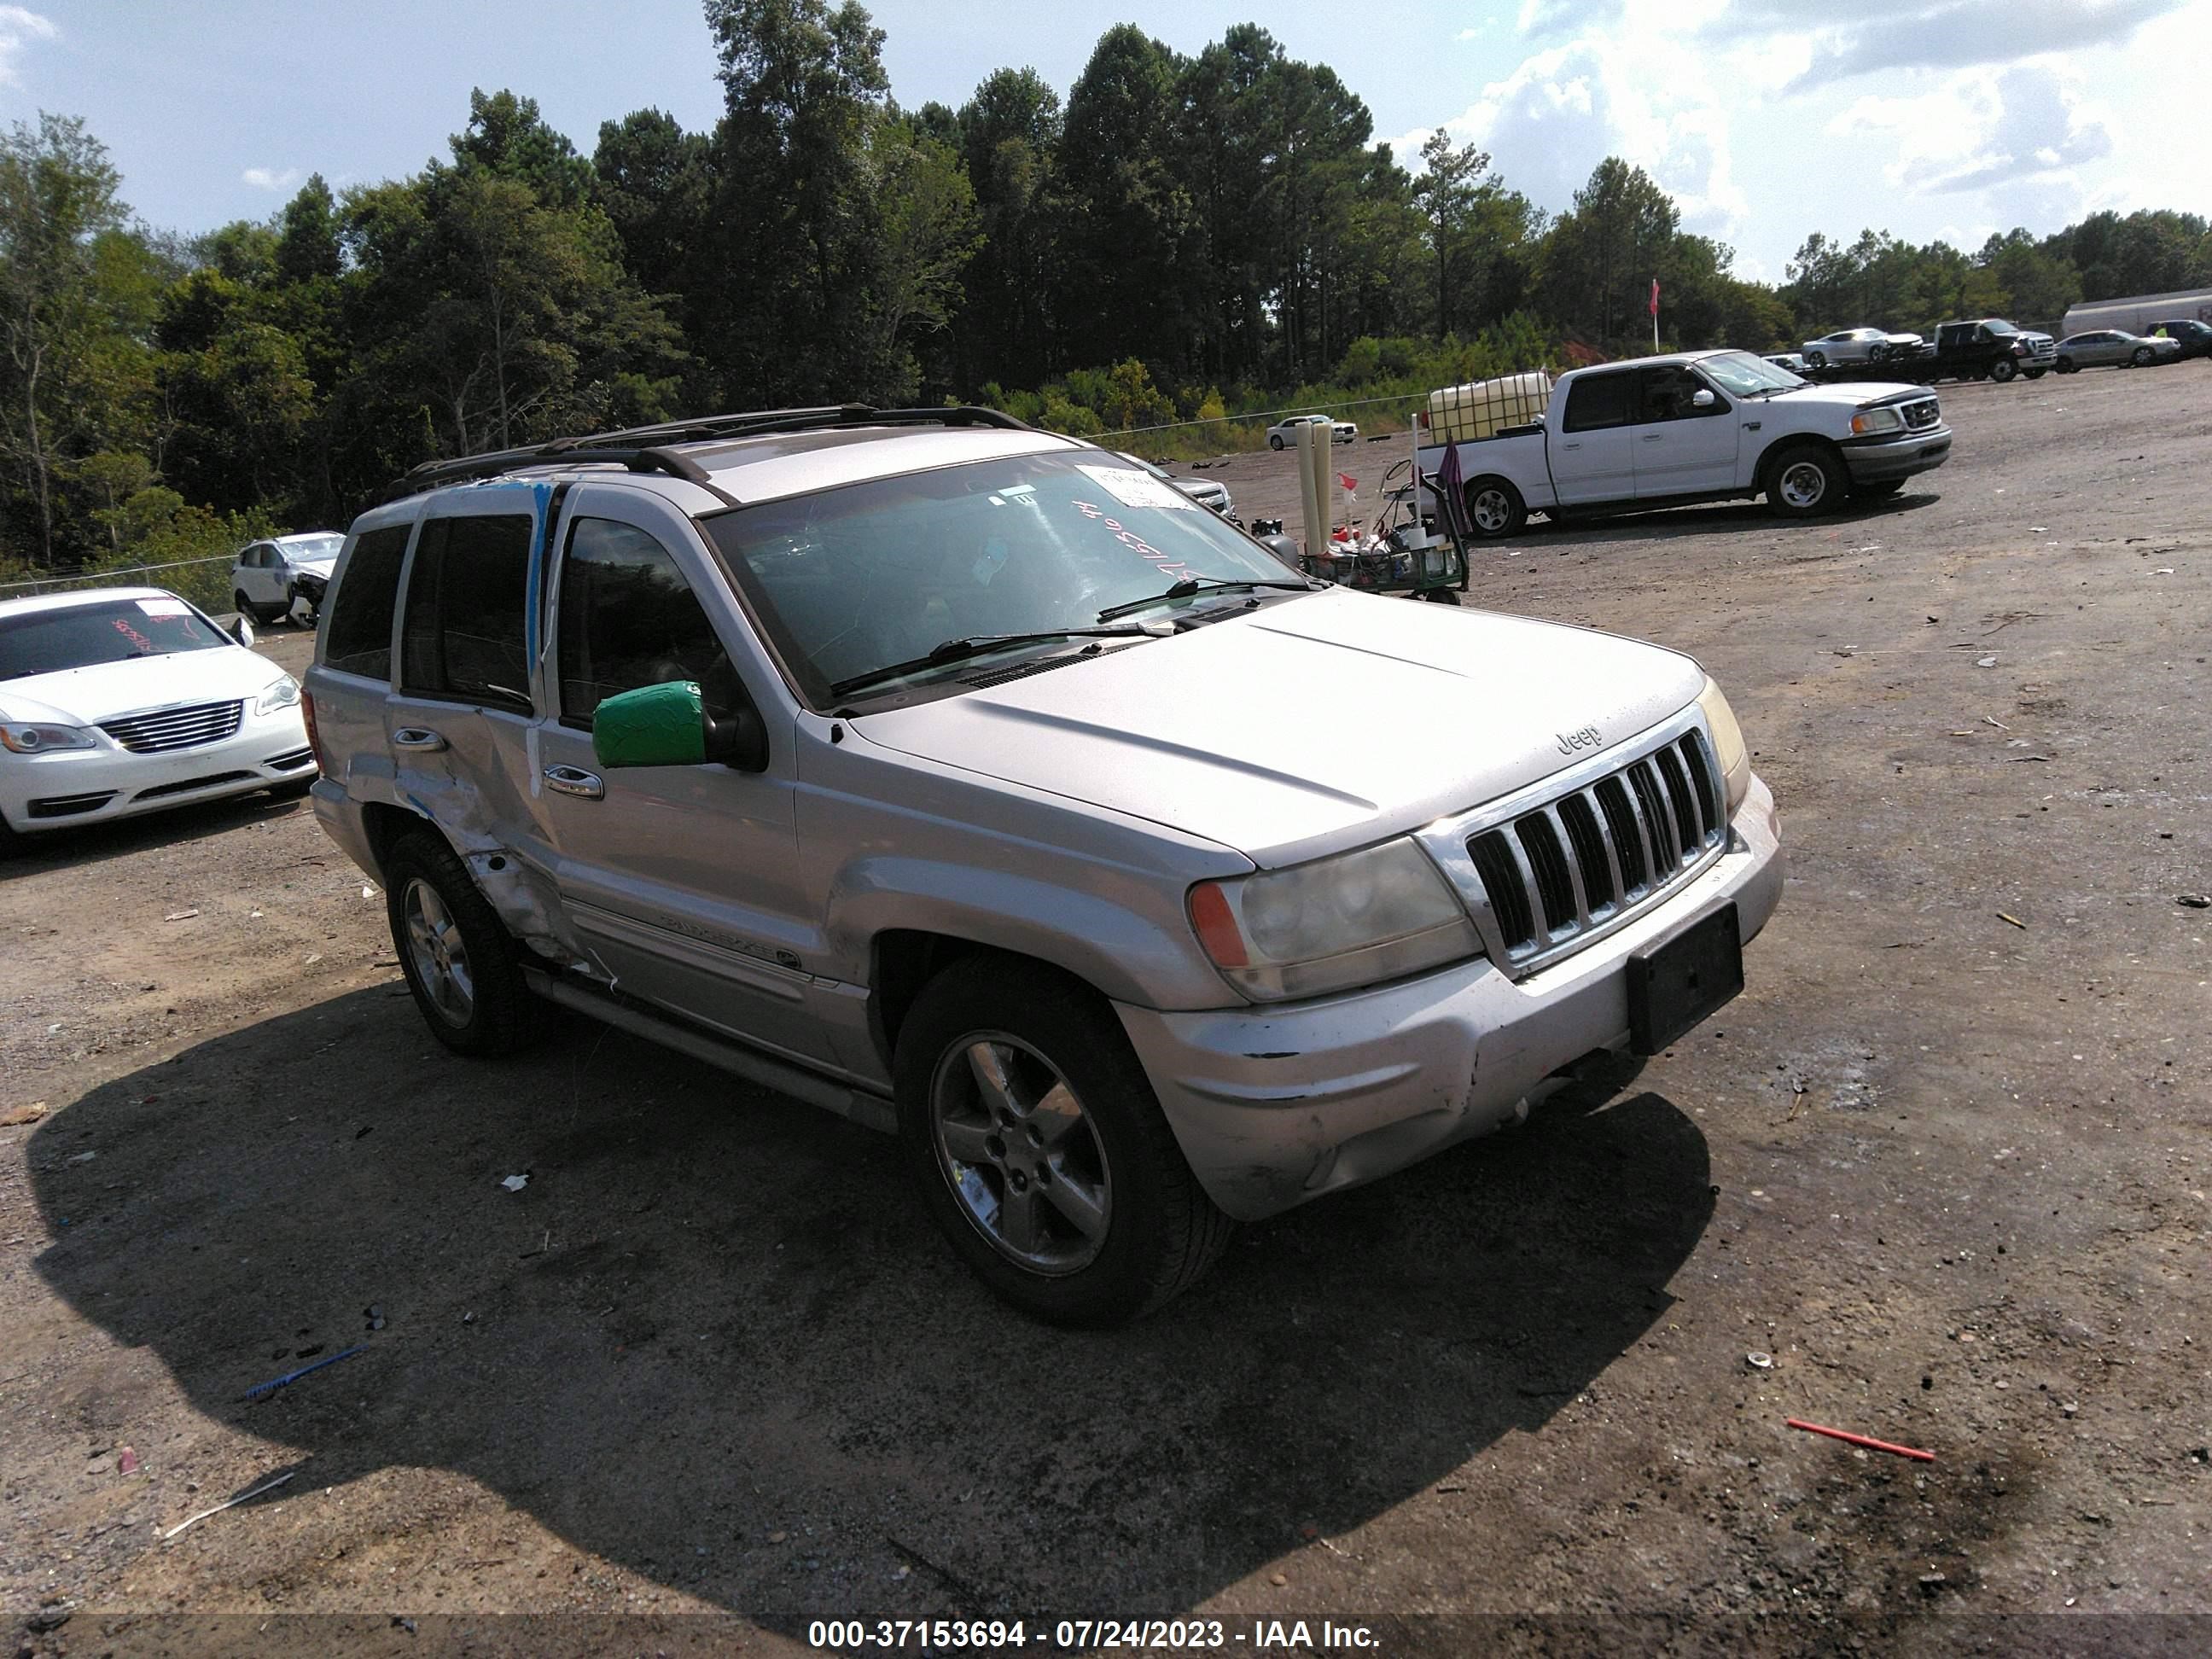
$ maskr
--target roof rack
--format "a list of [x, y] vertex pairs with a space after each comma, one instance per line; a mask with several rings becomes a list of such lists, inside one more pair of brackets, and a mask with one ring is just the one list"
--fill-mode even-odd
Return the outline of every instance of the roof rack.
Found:
[[634, 471], [657, 471], [685, 479], [733, 506], [742, 504], [714, 484], [706, 469], [666, 446], [799, 431], [876, 425], [984, 426], [1027, 431], [1028, 424], [1000, 410], [968, 405], [887, 410], [857, 404], [723, 414], [550, 441], [543, 444], [416, 465], [382, 492], [380, 505], [453, 483], [481, 481], [537, 466], [568, 464], [619, 464]]

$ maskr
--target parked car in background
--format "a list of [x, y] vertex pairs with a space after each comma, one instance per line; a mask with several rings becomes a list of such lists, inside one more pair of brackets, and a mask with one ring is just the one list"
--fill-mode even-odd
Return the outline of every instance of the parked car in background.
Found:
[[233, 565], [234, 605], [240, 612], [266, 623], [292, 611], [295, 601], [303, 601], [309, 614], [319, 611], [330, 576], [344, 540], [342, 533], [320, 532], [296, 533], [254, 542], [239, 552]]
[[1225, 518], [1234, 520], [1234, 504], [1230, 492], [1224, 485], [1214, 480], [1175, 477], [1162, 466], [1123, 452], [1116, 452], [1120, 458], [1141, 469], [1151, 476], [1165, 483]]
[[2179, 356], [2184, 358], [2212, 356], [2212, 325], [2191, 318], [2172, 318], [2154, 322], [2148, 331], [2154, 337], [2161, 334], [2178, 342], [2181, 349]]
[[[1110, 1325], [1180, 1293], [1222, 1251], [1234, 1222], [1285, 1211], [1515, 1121], [1600, 1051], [1660, 1052], [1730, 1000], [1784, 882], [1775, 807], [1721, 690], [1686, 655], [1589, 629], [1387, 599], [1308, 582], [1252, 539], [1107, 451], [981, 410], [732, 415], [422, 468], [354, 526], [307, 683], [325, 775], [313, 793], [323, 826], [384, 887], [398, 957], [428, 1030], [464, 1055], [513, 1049], [548, 1011], [599, 1018], [898, 1136], [920, 1201], [961, 1260], [1017, 1308], [1057, 1322]], [[1406, 713], [1443, 700], [1464, 720], [1447, 743]], [[815, 1183], [825, 1227], [850, 1222], [835, 1181]]]
[[1348, 422], [1334, 422], [1325, 415], [1310, 414], [1289, 416], [1267, 428], [1266, 434], [1271, 449], [1279, 451], [1296, 443], [1297, 429], [1302, 425], [1318, 424], [1328, 428], [1334, 442], [1349, 443], [1356, 441], [1358, 432], [1357, 424]]
[[1796, 352], [1781, 352], [1763, 355], [1763, 360], [1790, 372], [1802, 374], [1808, 366], [1804, 356]]
[[2096, 330], [2068, 337], [2057, 343], [2056, 366], [2059, 373], [2073, 373], [2083, 368], [2102, 366], [2139, 367], [2179, 361], [2184, 352], [2179, 339], [2141, 336], [2118, 330]]
[[1893, 333], [1869, 327], [1842, 330], [1803, 343], [1802, 353], [1808, 366], [1817, 368], [1832, 364], [1881, 361], [1922, 349], [1925, 343], [1920, 335], [1907, 333]]
[[242, 617], [230, 634], [179, 596], [155, 588], [100, 588], [0, 603], [0, 836], [59, 829], [261, 790], [283, 794], [304, 793], [317, 771], [302, 719], [300, 683], [250, 648], [252, 628]]

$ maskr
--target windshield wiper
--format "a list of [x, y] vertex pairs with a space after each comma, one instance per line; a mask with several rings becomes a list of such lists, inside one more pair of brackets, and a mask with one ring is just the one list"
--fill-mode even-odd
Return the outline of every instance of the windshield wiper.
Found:
[[944, 641], [921, 657], [876, 668], [832, 684], [830, 689], [833, 696], [843, 695], [933, 667], [959, 661], [997, 648], [1069, 638], [1130, 637], [1162, 637], [1152, 626], [1140, 625], [1108, 628], [1070, 628], [996, 635], [961, 636]]
[[1158, 604], [1188, 598], [1205, 592], [1219, 592], [1261, 588], [1310, 591], [1315, 584], [1298, 579], [1229, 579], [1192, 577], [1176, 582], [1160, 593], [1102, 609], [1097, 618], [1101, 623]]

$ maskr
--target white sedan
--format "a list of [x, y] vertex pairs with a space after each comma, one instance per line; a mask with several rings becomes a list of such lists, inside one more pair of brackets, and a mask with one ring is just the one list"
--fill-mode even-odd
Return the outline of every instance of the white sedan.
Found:
[[1265, 429], [1270, 449], [1279, 451], [1296, 444], [1297, 430], [1302, 425], [1316, 424], [1328, 429], [1334, 443], [1354, 442], [1358, 436], [1357, 424], [1348, 422], [1333, 422], [1326, 415], [1310, 414], [1290, 416]]
[[1880, 361], [1918, 349], [1925, 343], [1918, 334], [1893, 333], [1869, 327], [1842, 330], [1803, 343], [1802, 354], [1809, 366], [1818, 368], [1831, 364]]
[[267, 623], [290, 611], [296, 617], [318, 611], [344, 538], [341, 533], [307, 532], [272, 538], [249, 544], [234, 557], [232, 574], [234, 605], [239, 613]]
[[301, 714], [300, 685], [289, 674], [251, 650], [252, 628], [241, 618], [235, 636], [173, 593], [152, 588], [105, 588], [0, 602], [0, 837], [107, 820], [264, 789], [281, 795], [304, 794], [318, 773]]

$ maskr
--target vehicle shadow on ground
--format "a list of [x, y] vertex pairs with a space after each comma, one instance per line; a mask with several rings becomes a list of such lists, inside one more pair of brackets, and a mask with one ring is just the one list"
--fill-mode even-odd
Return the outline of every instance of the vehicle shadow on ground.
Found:
[[[1653, 1326], [1712, 1213], [1707, 1144], [1690, 1119], [1622, 1068], [1553, 1099], [1522, 1128], [1244, 1231], [1212, 1277], [1162, 1314], [1116, 1334], [1057, 1332], [1001, 1309], [958, 1267], [909, 1197], [894, 1142], [585, 1021], [526, 1060], [471, 1064], [434, 1050], [403, 993], [382, 986], [222, 1036], [95, 1090], [47, 1120], [28, 1149], [37, 1201], [56, 1239], [36, 1264], [53, 1290], [120, 1344], [150, 1348], [211, 1419], [309, 1459], [314, 1489], [420, 1465], [460, 1472], [583, 1548], [686, 1592], [776, 1623], [888, 1607], [988, 1615], [1187, 1607], [1296, 1550], [1417, 1498], [1508, 1432], [1538, 1429]], [[368, 1351], [252, 1405], [247, 1388], [356, 1342]]]
[[1668, 508], [1636, 515], [1582, 517], [1532, 522], [1522, 538], [1562, 548], [1584, 543], [1618, 543], [1656, 540], [1691, 532], [1765, 532], [1784, 535], [1898, 518], [1940, 504], [1940, 494], [1908, 486], [1904, 495], [1880, 500], [1850, 499], [1842, 507], [1806, 520], [1778, 518], [1763, 502], [1729, 502]]
[[0, 854], [0, 880], [98, 863], [157, 848], [213, 838], [244, 827], [274, 820], [295, 812], [312, 813], [312, 805], [302, 799], [280, 799], [264, 792], [172, 809], [107, 823], [15, 835]]

